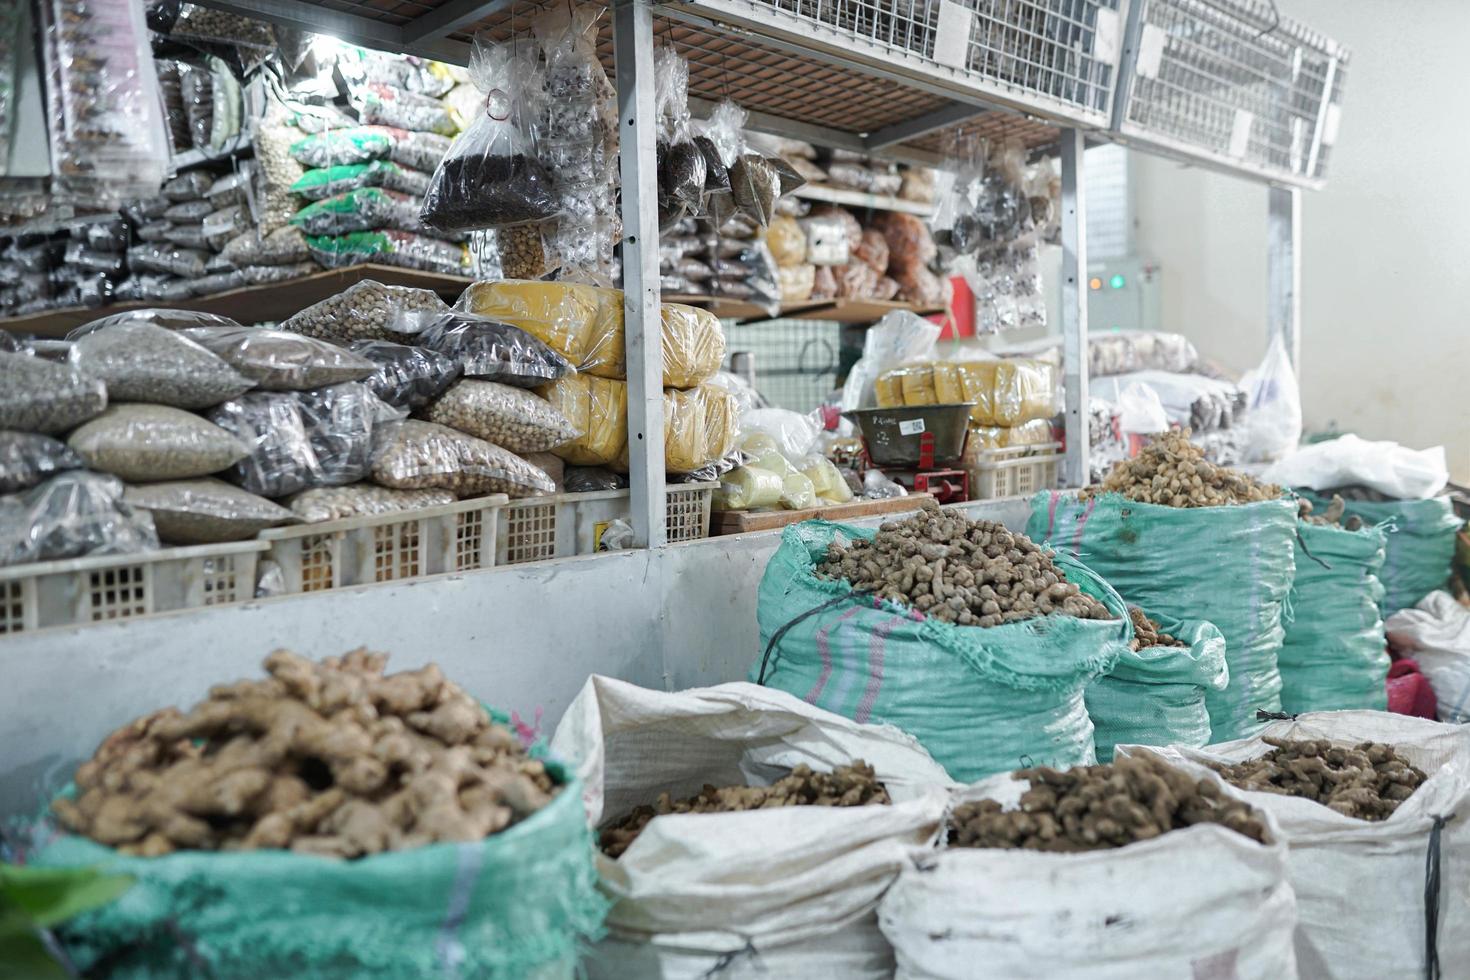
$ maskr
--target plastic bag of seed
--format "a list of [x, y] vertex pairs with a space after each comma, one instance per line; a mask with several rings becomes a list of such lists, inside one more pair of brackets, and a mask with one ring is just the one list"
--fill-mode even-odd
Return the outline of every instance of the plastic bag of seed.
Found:
[[242, 273], [234, 270], [203, 276], [190, 282], [191, 294], [197, 296], [210, 296], [236, 289], [246, 286], [246, 280]]
[[360, 340], [403, 340], [405, 331], [395, 326], [405, 317], [422, 312], [437, 314], [447, 312], [449, 308], [438, 295], [431, 290], [399, 286], [387, 286], [372, 280], [362, 280], [342, 292], [318, 302], [283, 321], [279, 329], [344, 345]]
[[173, 481], [127, 487], [122, 498], [128, 506], [150, 514], [160, 540], [172, 545], [194, 545], [251, 539], [264, 529], [298, 521], [297, 517], [289, 510], [250, 492], [217, 479]]
[[452, 142], [448, 137], [434, 133], [389, 129], [388, 133], [391, 141], [388, 159], [397, 164], [430, 175], [449, 151]]
[[404, 332], [412, 335], [415, 343], [449, 356], [457, 361], [466, 377], [485, 379], [527, 388], [550, 383], [576, 372], [570, 361], [525, 331], [492, 318], [455, 310], [440, 313], [411, 314], [400, 319], [399, 323]]
[[205, 275], [205, 264], [209, 257], [205, 251], [178, 247], [168, 243], [152, 243], [131, 247], [127, 254], [129, 268], [135, 272], [146, 272], [165, 273], [187, 278]]
[[252, 230], [254, 226], [250, 218], [248, 208], [242, 205], [232, 205], [214, 210], [200, 221], [203, 243], [211, 250], [217, 252], [237, 236], [245, 231]]
[[[520, 74], [524, 69], [510, 44], [476, 46], [472, 56], [471, 71], [478, 88], [486, 95], [483, 109], [456, 140], [436, 170], [419, 216], [426, 226], [441, 231], [460, 231], [546, 220], [559, 212], [559, 202], [548, 173], [538, 160], [530, 123], [534, 121]], [[528, 51], [523, 59], [533, 61], [536, 55]]]
[[203, 196], [217, 209], [248, 202], [248, 187], [250, 179], [250, 171], [248, 161], [240, 165], [242, 169], [219, 178], [211, 183]]
[[417, 200], [405, 194], [376, 187], [365, 187], [316, 201], [299, 210], [290, 222], [308, 235], [340, 235], [352, 232], [389, 228], [413, 231], [421, 227], [417, 219]]
[[427, 191], [431, 178], [430, 174], [397, 164], [389, 160], [374, 160], [364, 163], [350, 164], [310, 170], [291, 186], [291, 191], [309, 200], [316, 201], [364, 187], [379, 187], [421, 197]]
[[67, 246], [63, 255], [63, 262], [68, 266], [83, 270], [101, 272], [116, 276], [121, 274], [125, 267], [125, 260], [122, 254], [110, 251], [101, 251], [91, 248], [81, 241], [73, 240]]
[[231, 368], [225, 361], [191, 340], [171, 330], [145, 322], [123, 322], [86, 333], [74, 342], [68, 356], [70, 363], [86, 374], [104, 381], [112, 401], [147, 402], [189, 409], [205, 408], [234, 397], [254, 386], [252, 381]]
[[84, 463], [75, 452], [59, 440], [39, 434], [0, 430], [0, 494], [8, 494], [27, 489], [62, 471], [82, 468]]
[[467, 249], [462, 245], [406, 231], [384, 229], [339, 235], [307, 236], [306, 240], [311, 256], [324, 266], [332, 268], [368, 262], [376, 262], [451, 275], [465, 275], [469, 270], [469, 255]]
[[554, 482], [542, 471], [513, 453], [488, 442], [436, 423], [413, 420], [381, 425], [375, 432], [372, 477], [379, 484], [398, 489], [442, 488], [466, 497], [490, 493], [504, 493], [514, 498], [554, 492]]
[[277, 265], [298, 264], [310, 261], [312, 257], [306, 241], [299, 228], [287, 226], [262, 237], [255, 229], [246, 231], [227, 243], [220, 253], [220, 257], [237, 267], [252, 265]]
[[256, 285], [263, 283], [278, 282], [307, 276], [321, 270], [316, 263], [310, 261], [285, 265], [248, 265], [239, 269], [248, 285]]
[[361, 126], [348, 129], [328, 130], [310, 135], [290, 144], [289, 151], [292, 157], [302, 165], [319, 168], [367, 162], [388, 157], [394, 141], [393, 136], [387, 128], [378, 126]]
[[383, 125], [411, 131], [422, 131], [453, 137], [459, 130], [460, 126], [453, 112], [438, 99], [379, 82], [371, 82], [353, 91], [353, 100], [364, 123]]
[[311, 523], [416, 510], [455, 503], [457, 498], [451, 491], [442, 489], [398, 490], [363, 483], [340, 487], [309, 489], [293, 496], [285, 503], [303, 522]]
[[410, 410], [422, 407], [441, 395], [462, 374], [458, 359], [428, 348], [412, 346], [385, 341], [363, 340], [351, 342], [349, 349], [373, 362], [378, 368], [363, 382], [382, 400], [393, 407]]
[[0, 566], [64, 559], [93, 554], [123, 554], [158, 548], [159, 540], [149, 514], [134, 509], [124, 501], [124, 485], [116, 477], [83, 471], [60, 473], [22, 493], [0, 496]]
[[197, 223], [216, 209], [214, 204], [206, 199], [201, 198], [181, 202], [171, 205], [165, 212], [163, 216], [165, 220], [177, 223]]
[[178, 479], [205, 475], [224, 470], [247, 454], [249, 448], [232, 434], [195, 414], [168, 406], [139, 404], [114, 405], [101, 415], [77, 428], [68, 438], [68, 445], [93, 469], [111, 473], [130, 482]]
[[210, 248], [202, 226], [196, 222], [191, 224], [171, 224], [168, 229], [163, 235], [163, 240], [171, 245], [200, 252], [208, 252]]
[[45, 360], [28, 354], [0, 351], [0, 428], [49, 434], [64, 432], [100, 414], [107, 406], [106, 388], [102, 380], [86, 376], [71, 365]]
[[193, 327], [184, 331], [186, 336], [219, 356], [260, 388], [266, 390], [304, 390], [363, 379], [375, 370], [372, 362], [330, 343], [282, 330], [252, 327]]
[[[201, 199], [211, 186], [215, 178], [203, 171], [195, 170], [186, 172], [167, 181], [162, 188], [162, 196], [169, 202], [181, 202]], [[162, 210], [155, 214], [149, 216], [162, 216]]]
[[135, 230], [135, 235], [140, 241], [149, 243], [165, 241], [169, 232], [173, 227], [170, 222], [161, 219], [150, 221], [141, 225]]
[[520, 454], [544, 452], [582, 435], [580, 430], [544, 398], [523, 389], [493, 382], [462, 378], [423, 412], [423, 418], [463, 431]]

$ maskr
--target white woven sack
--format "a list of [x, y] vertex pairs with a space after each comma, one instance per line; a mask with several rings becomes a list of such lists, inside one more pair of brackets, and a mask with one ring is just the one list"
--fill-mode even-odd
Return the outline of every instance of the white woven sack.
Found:
[[610, 934], [583, 963], [592, 978], [729, 978], [892, 977], [893, 955], [876, 927], [875, 906], [913, 850], [933, 847], [945, 806], [946, 773], [912, 737], [891, 726], [862, 725], [819, 709], [782, 692], [742, 682], [665, 694], [594, 674], [567, 711], [550, 743], [554, 754], [577, 761], [590, 820], [595, 827], [656, 799], [665, 790], [676, 798], [695, 794], [705, 785], [767, 785], [801, 762], [826, 772], [859, 758], [868, 761], [888, 787], [894, 805], [849, 808], [794, 807], [723, 814], [675, 814], [657, 817], [617, 861], [598, 854], [599, 870], [615, 904], [608, 918]]
[[1436, 698], [1438, 719], [1445, 722], [1456, 723], [1470, 722], [1470, 613], [1447, 592], [1438, 590], [1428, 594], [1413, 607], [1400, 610], [1389, 616], [1385, 624], [1387, 639], [1395, 653], [1413, 658], [1428, 680]]
[[1435, 926], [1438, 960], [1447, 977], [1470, 968], [1470, 728], [1372, 710], [1306, 713], [1293, 720], [1273, 722], [1256, 737], [1210, 745], [1203, 749], [1127, 747], [1124, 754], [1152, 751], [1171, 759], [1235, 762], [1257, 757], [1270, 749], [1260, 736], [1332, 740], [1350, 745], [1369, 740], [1391, 744], [1430, 778], [1385, 821], [1371, 822], [1348, 817], [1308, 800], [1276, 794], [1231, 790], [1276, 818], [1289, 845], [1289, 875], [1298, 900], [1297, 958], [1302, 977], [1371, 980], [1439, 975], [1427, 972], [1426, 874], [1431, 832], [1436, 817], [1447, 818], [1439, 837], [1440, 878]]
[[[1264, 817], [1275, 842], [1267, 847], [1216, 824], [1197, 825], [1115, 849], [1068, 854], [985, 848], [952, 848], [916, 857], [880, 903], [880, 927], [896, 951], [898, 980], [969, 980], [979, 976], [1023, 980], [1290, 980], [1297, 976], [1292, 945], [1296, 906], [1286, 875], [1286, 848], [1268, 813]], [[1013, 807], [1030, 783], [1002, 773], [965, 788], [954, 802], [991, 798]]]

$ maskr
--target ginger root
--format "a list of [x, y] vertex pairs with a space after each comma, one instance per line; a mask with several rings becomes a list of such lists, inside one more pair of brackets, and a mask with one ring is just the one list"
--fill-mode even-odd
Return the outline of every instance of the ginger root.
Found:
[[110, 734], [76, 773], [77, 798], [56, 800], [53, 809], [64, 827], [128, 854], [154, 856], [180, 849], [231, 850], [274, 848], [345, 858], [445, 841], [471, 841], [502, 831], [546, 805], [557, 790], [543, 764], [530, 758], [512, 733], [492, 722], [478, 702], [444, 677], [436, 665], [384, 677], [387, 656], [359, 650], [318, 663], [280, 649], [264, 660], [269, 678], [217, 686], [187, 714], [171, 707], [140, 718]]
[[1189, 430], [1183, 429], [1154, 435], [1137, 457], [1118, 462], [1099, 485], [1084, 489], [1080, 495], [1083, 500], [1098, 492], [1115, 492], [1133, 501], [1183, 508], [1235, 505], [1276, 499], [1282, 495], [1282, 487], [1258, 482], [1249, 476], [1208, 461], [1200, 448], [1189, 441]]
[[1326, 739], [1286, 739], [1266, 735], [1263, 740], [1272, 747], [1265, 755], [1230, 765], [1213, 765], [1225, 780], [1243, 789], [1306, 798], [1352, 818], [1372, 821], [1386, 820], [1427, 778], [1426, 774], [1398, 753], [1393, 746], [1369, 741], [1352, 746], [1337, 745]]

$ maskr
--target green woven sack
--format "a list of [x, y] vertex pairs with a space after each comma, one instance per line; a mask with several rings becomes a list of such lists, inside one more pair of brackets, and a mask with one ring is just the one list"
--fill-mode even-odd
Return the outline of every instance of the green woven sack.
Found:
[[1149, 612], [1164, 631], [1186, 643], [1187, 647], [1158, 646], [1125, 651], [1109, 674], [1098, 677], [1085, 689], [1085, 703], [1095, 728], [1095, 742], [1098, 762], [1112, 762], [1116, 744], [1205, 746], [1211, 739], [1211, 726], [1206, 701], [1206, 690], [1223, 691], [1229, 680], [1224, 639], [1217, 627], [1206, 621], [1183, 621]]
[[[1413, 607], [1418, 601], [1431, 592], [1445, 587], [1454, 553], [1456, 533], [1463, 523], [1455, 516], [1449, 497], [1437, 497], [1429, 499], [1392, 501], [1348, 501], [1345, 514], [1359, 516], [1367, 525], [1384, 525], [1387, 532], [1385, 561], [1379, 575], [1385, 590], [1380, 609], [1384, 619], [1401, 609]], [[1331, 495], [1303, 491], [1301, 495], [1312, 501], [1318, 512], [1327, 506]]]
[[1185, 619], [1202, 619], [1215, 624], [1226, 640], [1229, 683], [1224, 691], [1206, 691], [1213, 742], [1249, 737], [1262, 726], [1257, 711], [1280, 712], [1280, 682], [1277, 661], [1283, 635], [1282, 614], [1293, 576], [1296, 506], [1290, 499], [1208, 508], [1178, 508], [1135, 502], [1110, 492], [1085, 499], [1045, 490], [1034, 496], [1027, 532], [1035, 541], [1046, 541], [1059, 550], [1082, 558], [1131, 602], [1150, 612]]
[[1132, 627], [1120, 596], [1077, 561], [1058, 559], [1068, 578], [1120, 617], [1118, 621], [1083, 620], [1057, 615], [990, 628], [962, 627], [925, 617], [914, 609], [853, 592], [846, 582], [816, 578], [812, 571], [836, 536], [871, 539], [876, 531], [811, 520], [785, 528], [780, 546], [768, 564], [759, 587], [758, 614], [764, 656], [751, 667], [749, 679], [790, 693], [814, 705], [863, 723], [891, 723], [915, 736], [953, 778], [963, 783], [1033, 764], [1063, 767], [1094, 762], [1093, 730], [1082, 697], [1083, 686], [1110, 667], [1131, 642]]
[[1386, 684], [1389, 659], [1379, 606], [1384, 590], [1376, 575], [1385, 560], [1385, 532], [1375, 527], [1355, 531], [1301, 522], [1296, 547], [1296, 570], [1285, 619], [1285, 636], [1279, 659], [1282, 710], [1291, 713], [1352, 709], [1387, 710]]
[[29, 862], [40, 867], [96, 867], [133, 876], [137, 883], [116, 902], [77, 919], [67, 949], [84, 969], [106, 958], [111, 964], [110, 977], [248, 978], [467, 977], [513, 980], [574, 976], [583, 943], [600, 936], [607, 903], [599, 893], [580, 783], [550, 761], [548, 768], [564, 787], [546, 808], [504, 832], [478, 842], [433, 845], [346, 861], [273, 850], [242, 852], [182, 851], [154, 858], [128, 857], [79, 836], [62, 835], [44, 844]]

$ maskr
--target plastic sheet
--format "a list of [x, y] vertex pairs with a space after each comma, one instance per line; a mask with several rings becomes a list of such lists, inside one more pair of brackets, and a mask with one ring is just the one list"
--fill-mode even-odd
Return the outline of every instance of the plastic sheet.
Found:
[[418, 344], [449, 356], [458, 362], [464, 375], [524, 387], [533, 387], [554, 381], [574, 371], [572, 364], [555, 351], [522, 329], [492, 318], [458, 311], [412, 314], [399, 319], [398, 324]]
[[375, 363], [377, 369], [363, 381], [377, 397], [393, 407], [409, 410], [421, 408], [443, 393], [461, 375], [461, 366], [457, 359], [428, 348], [411, 346], [385, 341], [364, 340], [350, 343], [349, 350]]
[[1410, 449], [1392, 441], [1367, 441], [1351, 433], [1340, 437], [1306, 446], [1266, 470], [1263, 479], [1280, 485], [1325, 490], [1352, 485], [1366, 486], [1391, 498], [1411, 500], [1432, 498], [1442, 492], [1449, 478], [1444, 446], [1419, 451]]
[[381, 408], [365, 384], [348, 383], [297, 392], [253, 392], [215, 408], [208, 417], [217, 425], [241, 438], [249, 447], [249, 455], [230, 468], [227, 478], [249, 491], [267, 497], [280, 497], [313, 487], [346, 485], [363, 479], [372, 467], [372, 432]]
[[295, 515], [287, 509], [240, 488], [216, 479], [174, 481], [128, 487], [123, 494], [124, 501], [134, 509], [147, 512], [151, 516], [159, 537], [165, 543], [184, 546], [251, 539], [263, 529], [297, 521]]
[[465, 275], [469, 270], [469, 256], [465, 246], [406, 231], [386, 229], [356, 232], [335, 236], [306, 236], [306, 243], [312, 257], [326, 267], [331, 268], [370, 262], [375, 262], [449, 275]]
[[554, 492], [555, 484], [545, 473], [509, 451], [477, 438], [431, 422], [408, 420], [382, 425], [375, 434], [372, 479], [385, 486], [400, 489], [442, 488], [450, 490], [463, 497], [492, 493], [504, 493], [514, 498]]
[[56, 439], [40, 434], [0, 430], [0, 494], [9, 494], [28, 489], [60, 472], [81, 468], [84, 464], [81, 458], [68, 446]]
[[59, 473], [27, 491], [0, 497], [0, 565], [14, 565], [100, 554], [124, 554], [157, 548], [159, 541], [149, 514], [136, 511], [123, 501], [124, 485], [116, 477], [83, 471]]
[[424, 225], [442, 231], [459, 231], [545, 220], [557, 214], [560, 206], [549, 174], [537, 158], [537, 147], [528, 123], [525, 91], [511, 44], [475, 47], [471, 67], [476, 87], [486, 93], [485, 110], [472, 119], [436, 169], [420, 213]]
[[519, 454], [542, 453], [568, 442], [581, 434], [567, 418], [545, 399], [524, 389], [488, 381], [464, 379], [455, 384], [422, 414], [425, 419], [462, 431]]
[[100, 379], [90, 378], [71, 366], [20, 353], [0, 351], [0, 429], [4, 429], [52, 434], [65, 432], [98, 415], [107, 407], [106, 385]]
[[230, 433], [192, 413], [168, 406], [139, 404], [120, 404], [108, 408], [103, 414], [79, 427], [69, 435], [68, 444], [91, 468], [113, 474], [129, 482], [181, 479], [219, 472], [244, 457], [249, 448]]
[[191, 328], [184, 331], [184, 335], [216, 354], [263, 390], [304, 390], [366, 378], [376, 370], [373, 362], [329, 343], [282, 330], [240, 326]]
[[114, 401], [147, 402], [189, 409], [206, 408], [236, 396], [253, 387], [253, 382], [240, 374], [212, 352], [172, 330], [144, 322], [124, 322], [89, 332], [75, 341], [69, 353], [69, 361], [86, 375], [99, 378], [106, 384], [109, 398]]
[[285, 503], [295, 515], [306, 523], [312, 523], [366, 516], [377, 516], [452, 504], [457, 499], [451, 491], [438, 489], [412, 490], [396, 490], [363, 483], [340, 487], [310, 489], [294, 495]]
[[308, 236], [336, 235], [380, 229], [415, 231], [422, 229], [417, 217], [417, 200], [409, 195], [377, 187], [363, 187], [316, 201], [299, 210], [290, 221]]

